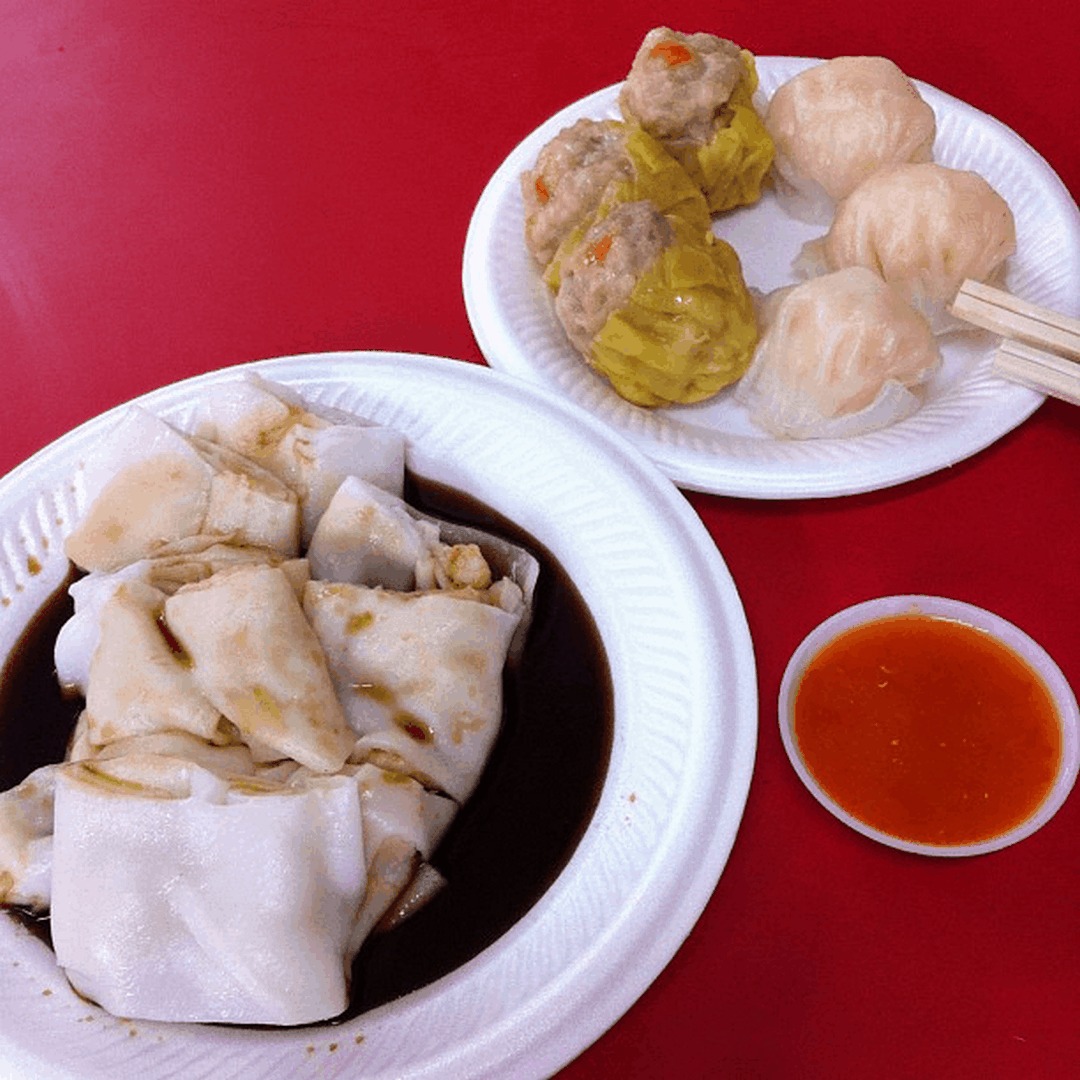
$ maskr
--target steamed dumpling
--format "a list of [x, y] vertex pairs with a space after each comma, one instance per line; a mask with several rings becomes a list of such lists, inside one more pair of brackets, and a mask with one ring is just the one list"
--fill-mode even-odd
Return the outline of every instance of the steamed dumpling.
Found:
[[877, 271], [928, 317], [936, 331], [952, 329], [962, 325], [945, 311], [966, 278], [982, 281], [995, 280], [1016, 248], [1016, 224], [1007, 202], [978, 174], [928, 163], [895, 166], [883, 169], [859, 186], [839, 205], [834, 222], [825, 237], [808, 245], [802, 262], [808, 269], [819, 262], [821, 270], [830, 271], [852, 266], [863, 266]]
[[881, 428], [912, 413], [920, 403], [916, 388], [938, 368], [941, 354], [925, 318], [909, 306], [901, 294], [869, 270], [856, 266], [797, 285], [778, 297], [751, 366], [737, 388], [736, 399], [746, 407], [753, 422], [775, 436], [799, 438], [848, 436]]
[[635, 124], [584, 119], [560, 133], [541, 151], [534, 169], [524, 174], [521, 182], [526, 211], [526, 243], [538, 263], [545, 267], [544, 281], [554, 290], [559, 289], [561, 264], [578, 245], [591, 222], [621, 203], [647, 200], [662, 213], [677, 215], [698, 231], [709, 231], [711, 220], [705, 197], [687, 171], [658, 141]]
[[807, 220], [825, 222], [835, 205], [882, 166], [895, 163], [930, 161], [936, 130], [935, 115], [914, 84], [892, 60], [874, 56], [844, 56], [807, 68], [776, 90], [763, 117], [776, 149], [774, 169], [778, 194], [791, 214]]
[[723, 211], [756, 202], [773, 157], [773, 143], [751, 101], [758, 82], [752, 55], [731, 41], [705, 33], [685, 34], [660, 26], [650, 31], [641, 43], [619, 95], [619, 106], [626, 119], [639, 125], [665, 146], [702, 190], [711, 211]]
[[533, 168], [521, 176], [521, 188], [525, 211], [525, 236], [527, 249], [541, 266], [547, 267], [559, 245], [572, 229], [594, 213], [612, 181], [625, 179], [630, 175], [631, 163], [625, 149], [626, 127], [616, 121], [604, 121], [584, 118], [560, 132], [542, 149]]
[[575, 348], [621, 397], [638, 405], [651, 406], [696, 402], [712, 396], [745, 372], [758, 336], [752, 302], [734, 248], [709, 234], [700, 234], [675, 216], [661, 214], [652, 204], [643, 201], [621, 204], [593, 224], [580, 245], [567, 259], [554, 311]]

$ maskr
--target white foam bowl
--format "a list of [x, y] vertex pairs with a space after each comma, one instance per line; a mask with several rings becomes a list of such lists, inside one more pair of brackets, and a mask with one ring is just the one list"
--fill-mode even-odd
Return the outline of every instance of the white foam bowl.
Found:
[[[779, 693], [779, 724], [784, 747], [795, 771], [813, 796], [834, 816], [864, 836], [899, 850], [933, 856], [968, 856], [989, 853], [1019, 842], [1045, 825], [1062, 806], [1074, 784], [1080, 767], [1080, 716], [1075, 695], [1059, 667], [1039, 644], [1010, 622], [977, 606], [951, 599], [921, 595], [897, 595], [865, 601], [838, 612], [812, 630], [794, 652], [785, 671]], [[1054, 700], [1062, 735], [1062, 754], [1056, 778], [1050, 790], [1033, 814], [1010, 830], [989, 839], [969, 844], [937, 845], [909, 841], [874, 828], [847, 811], [823, 789], [805, 762], [794, 732], [794, 706], [799, 687], [810, 662], [835, 639], [850, 629], [885, 618], [906, 615], [919, 615], [955, 621], [986, 632], [1019, 656], [1039, 675]]]

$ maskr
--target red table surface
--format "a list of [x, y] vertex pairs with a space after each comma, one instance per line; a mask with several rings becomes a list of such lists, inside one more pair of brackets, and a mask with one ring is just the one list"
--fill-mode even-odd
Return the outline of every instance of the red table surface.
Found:
[[[167, 382], [249, 359], [338, 348], [427, 352], [481, 363], [460, 290], [461, 251], [470, 215], [486, 181], [508, 152], [544, 118], [582, 95], [621, 79], [643, 33], [655, 24], [720, 33], [763, 55], [887, 54], [913, 75], [998, 116], [1044, 155], [1074, 195], [1080, 190], [1075, 20], [1070, 0], [948, 9], [928, 0], [876, 7], [861, 0], [802, 7], [794, 3], [548, 3], [498, 7], [477, 2], [365, 4], [238, 0], [149, 4], [127, 0], [1, 0], [0, 22], [0, 473], [99, 411]], [[804, 790], [785, 758], [776, 726], [776, 691], [789, 654], [814, 624], [843, 606], [883, 593], [932, 592], [984, 605], [1030, 632], [1080, 686], [1079, 410], [1051, 400], [1021, 427], [965, 463], [886, 491], [841, 499], [769, 502], [689, 495], [729, 566], [744, 603], [759, 665], [760, 733], [754, 776], [741, 828], [717, 889], [685, 945], [636, 1005], [562, 1073], [566, 1077], [1067, 1077], [1079, 1067], [1080, 795], [1075, 794], [1047, 827], [1017, 846], [968, 861], [924, 859], [875, 845], [832, 819]]]

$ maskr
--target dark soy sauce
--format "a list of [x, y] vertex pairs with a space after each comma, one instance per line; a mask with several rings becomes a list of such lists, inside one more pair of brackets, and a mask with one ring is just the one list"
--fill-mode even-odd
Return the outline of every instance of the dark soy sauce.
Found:
[[[410, 475], [405, 494], [410, 503], [429, 514], [496, 533], [531, 550], [541, 565], [527, 647], [518, 667], [505, 675], [503, 728], [476, 791], [457, 816], [432, 860], [449, 883], [426, 907], [392, 930], [370, 936], [355, 961], [350, 1007], [338, 1023], [426, 985], [451, 972], [490, 946], [534, 905], [568, 862], [590, 821], [604, 783], [613, 737], [613, 693], [608, 665], [599, 636], [579, 593], [555, 559], [533, 538], [479, 502], [443, 486]], [[61, 759], [83, 701], [66, 698], [56, 682], [53, 651], [56, 634], [74, 609], [64, 586], [31, 622], [0, 674], [0, 790], [14, 786], [36, 767]], [[15, 913], [33, 931], [47, 938], [48, 923]]]

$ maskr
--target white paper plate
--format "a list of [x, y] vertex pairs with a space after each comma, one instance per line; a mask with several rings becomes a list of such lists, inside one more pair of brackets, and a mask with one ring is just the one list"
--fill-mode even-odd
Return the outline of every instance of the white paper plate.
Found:
[[[470, 493], [518, 524], [548, 548], [579, 588], [604, 643], [614, 682], [615, 731], [608, 776], [593, 820], [561, 876], [528, 914], [484, 953], [433, 985], [337, 1027], [258, 1031], [119, 1021], [75, 996], [57, 970], [50, 950], [8, 918], [0, 918], [0, 1074], [16, 1077], [346, 1077], [548, 1077], [619, 1019], [674, 954], [704, 907], [729, 854], [745, 803], [755, 752], [757, 707], [754, 659], [742, 605], [715, 544], [672, 484], [604, 424], [564, 401], [484, 368], [437, 358], [381, 353], [340, 353], [273, 360], [250, 366], [320, 402], [399, 428], [409, 436], [409, 464], [420, 474]], [[5, 656], [24, 626], [67, 573], [61, 544], [80, 508], [77, 466], [115, 419], [116, 409], [73, 431], [0, 480], [0, 656]], [[187, 427], [215, 386], [239, 375], [236, 367], [167, 387], [139, 400], [149, 408]]]
[[[555, 134], [581, 117], [618, 118], [618, 85], [603, 89], [562, 110], [525, 139], [494, 174], [477, 205], [466, 240], [463, 271], [464, 301], [479, 345], [490, 365], [567, 395], [622, 432], [683, 488], [747, 497], [782, 498], [837, 496], [886, 487], [948, 467], [984, 448], [1025, 420], [1044, 399], [1037, 393], [1003, 381], [990, 373], [990, 340], [946, 344], [944, 369], [931, 385], [927, 404], [911, 418], [881, 431], [843, 440], [777, 440], [757, 430], [726, 392], [704, 404], [648, 411], [623, 400], [573, 352], [554, 316], [550, 295], [525, 249], [519, 178]], [[944, 165], [978, 171], [1008, 200], [1017, 221], [1018, 252], [1010, 261], [1007, 285], [1016, 295], [1075, 317], [1080, 314], [1080, 212], [1058, 177], [1035, 151], [1003, 123], [922, 82], [918, 88], [935, 111], [938, 127], [934, 158]], [[805, 241], [826, 231], [790, 219], [768, 192], [758, 205], [715, 218], [714, 230], [739, 251], [748, 285], [767, 291], [794, 281], [789, 265]], [[786, 57], [758, 57], [762, 98], [816, 60]]]

